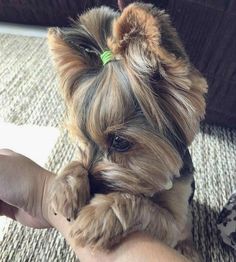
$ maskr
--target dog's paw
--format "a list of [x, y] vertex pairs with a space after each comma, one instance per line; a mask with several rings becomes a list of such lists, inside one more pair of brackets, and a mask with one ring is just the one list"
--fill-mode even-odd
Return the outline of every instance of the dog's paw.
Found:
[[113, 199], [108, 195], [97, 195], [90, 204], [84, 207], [79, 214], [73, 225], [72, 224], [71, 237], [74, 239], [75, 243], [81, 246], [89, 246], [92, 248], [102, 250], [108, 250], [121, 240], [125, 233], [125, 228], [120, 219], [114, 211], [113, 206]]
[[68, 221], [75, 219], [79, 211], [82, 207], [88, 203], [90, 197], [90, 193], [88, 177], [87, 171], [77, 162], [73, 162], [67, 166], [60, 175], [56, 177], [52, 184], [50, 191], [50, 195], [49, 199], [50, 203], [50, 207], [55, 214], [59, 213], [66, 217]]

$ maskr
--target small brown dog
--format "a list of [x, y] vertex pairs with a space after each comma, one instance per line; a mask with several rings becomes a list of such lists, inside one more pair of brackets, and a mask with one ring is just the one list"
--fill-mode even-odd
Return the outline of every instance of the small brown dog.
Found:
[[179, 250], [193, 261], [200, 261], [192, 246], [191, 229], [191, 213], [189, 204], [193, 193], [193, 168], [191, 158], [187, 148], [198, 131], [200, 119], [204, 116], [205, 108], [204, 94], [207, 89], [206, 81], [190, 63], [183, 47], [166, 13], [148, 4], [134, 3], [125, 8], [121, 14], [106, 7], [93, 9], [79, 17], [71, 29], [51, 29], [48, 34], [49, 44], [60, 79], [64, 98], [68, 109], [69, 129], [76, 139], [80, 152], [78, 162], [73, 162], [56, 178], [51, 193], [51, 204], [55, 212], [59, 212], [69, 219], [74, 219], [72, 234], [78, 244], [103, 249], [110, 249], [126, 235], [135, 231], [144, 231], [154, 237]]

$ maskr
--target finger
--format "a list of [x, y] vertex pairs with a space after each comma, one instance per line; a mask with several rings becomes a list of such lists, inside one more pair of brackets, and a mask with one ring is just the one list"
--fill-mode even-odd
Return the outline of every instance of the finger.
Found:
[[17, 153], [12, 150], [4, 148], [2, 149], [0, 149], [0, 154], [2, 155], [6, 155], [11, 156], [12, 155], [16, 155]]
[[34, 217], [29, 214], [23, 210], [10, 205], [0, 200], [0, 216], [5, 216], [10, 218], [19, 222], [23, 225], [34, 228], [50, 228], [51, 226], [47, 221], [36, 217]]

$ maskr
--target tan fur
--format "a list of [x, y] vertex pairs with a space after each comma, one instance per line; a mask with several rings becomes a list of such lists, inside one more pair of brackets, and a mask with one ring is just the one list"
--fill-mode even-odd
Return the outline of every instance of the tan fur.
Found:
[[[150, 5], [136, 3], [125, 8], [121, 14], [104, 7], [92, 9], [77, 19], [72, 29], [51, 29], [48, 34], [49, 44], [60, 79], [62, 93], [67, 106], [68, 128], [79, 148], [78, 162], [72, 164], [57, 178], [51, 191], [52, 209], [68, 218], [76, 217], [73, 226], [72, 234], [76, 242], [83, 245], [89, 245], [99, 249], [110, 249], [129, 233], [135, 231], [144, 231], [173, 247], [177, 247], [187, 256], [194, 254], [194, 261], [200, 260], [191, 245], [189, 199], [191, 194], [192, 168], [188, 166], [192, 159], [186, 158], [186, 150], [198, 132], [199, 124], [205, 113], [205, 104], [204, 97], [207, 87], [206, 81], [189, 61], [181, 42], [166, 13]], [[115, 135], [126, 140], [131, 146], [123, 152], [112, 149], [112, 142]], [[101, 53], [108, 49], [112, 50], [113, 60], [103, 66], [100, 57]]]
[[157, 22], [153, 16], [145, 10], [135, 5], [131, 5], [124, 9], [121, 16], [115, 21], [114, 26], [113, 39], [110, 44], [114, 54], [118, 54], [123, 55], [127, 52], [127, 49], [130, 45], [131, 41], [133, 42], [132, 44], [142, 45], [143, 50], [148, 49], [151, 54], [160, 43], [160, 29]]
[[80, 209], [89, 202], [90, 196], [90, 191], [87, 171], [82, 167], [80, 163], [76, 162], [70, 163], [56, 179], [55, 182], [50, 189], [50, 196], [49, 203], [51, 203], [51, 207], [54, 212], [57, 212], [58, 209], [62, 215], [69, 219], [74, 219], [77, 215]]
[[105, 249], [113, 247], [115, 244], [119, 243], [122, 238], [131, 232], [138, 231], [144, 231], [156, 238], [160, 239], [172, 247], [176, 246], [180, 233], [175, 223], [171, 214], [165, 209], [159, 207], [151, 201], [146, 198], [122, 193], [112, 193], [107, 195], [97, 195], [91, 202], [91, 203], [82, 209], [72, 229], [72, 235], [76, 240], [78, 244], [83, 246], [88, 245], [97, 248], [101, 248]]

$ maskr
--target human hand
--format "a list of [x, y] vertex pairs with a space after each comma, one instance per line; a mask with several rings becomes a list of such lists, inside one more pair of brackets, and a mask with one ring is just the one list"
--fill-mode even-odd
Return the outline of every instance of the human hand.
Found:
[[45, 216], [44, 207], [46, 199], [45, 198], [45, 190], [53, 176], [53, 174], [44, 169], [26, 157], [22, 155], [6, 149], [1, 149], [0, 152], [0, 215], [5, 215], [27, 226], [37, 228], [44, 228], [51, 227]]
[[188, 262], [185, 258], [169, 248], [147, 236], [142, 233], [133, 233], [121, 242], [113, 251], [108, 253], [100, 251], [96, 251], [92, 250], [88, 247], [82, 247], [78, 246], [70, 234], [73, 223], [68, 222], [60, 213], [56, 217], [48, 207], [47, 195], [54, 179], [54, 175], [41, 167], [26, 157], [9, 150], [0, 150], [0, 215], [5, 215], [14, 219], [24, 225], [36, 228], [47, 228], [52, 226], [59, 230], [66, 239], [68, 243], [79, 257], [80, 261], [101, 261], [105, 262], [114, 261], [126, 262], [131, 260], [134, 261], [144, 261], [145, 259], [149, 261], [157, 261], [169, 261]]

